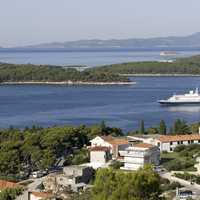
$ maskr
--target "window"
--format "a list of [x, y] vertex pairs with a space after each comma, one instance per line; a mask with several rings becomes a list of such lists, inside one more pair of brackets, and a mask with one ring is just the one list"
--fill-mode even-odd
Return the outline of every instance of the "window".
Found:
[[188, 141], [188, 143], [189, 145], [191, 141]]
[[170, 145], [173, 145], [173, 142], [170, 142]]
[[183, 141], [181, 141], [181, 144], [183, 144]]
[[180, 142], [180, 141], [178, 141], [177, 143], [179, 146]]
[[198, 143], [200, 143], [200, 140], [198, 140]]
[[194, 143], [194, 140], [191, 140], [191, 143]]
[[174, 151], [173, 150], [170, 146], [170, 151]]

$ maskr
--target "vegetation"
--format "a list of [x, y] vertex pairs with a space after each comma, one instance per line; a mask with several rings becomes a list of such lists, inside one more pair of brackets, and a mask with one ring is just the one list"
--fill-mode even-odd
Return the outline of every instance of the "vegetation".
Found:
[[137, 130], [132, 131], [128, 133], [128, 135], [143, 134], [151, 134], [149, 135], [155, 134], [166, 135], [170, 135], [195, 134], [199, 133], [200, 122], [195, 123], [191, 124], [189, 124], [185, 121], [180, 119], [176, 119], [171, 127], [167, 127], [167, 126], [164, 120], [161, 120], [159, 124], [157, 126], [151, 127], [144, 129], [144, 120], [140, 121], [139, 129]]
[[5, 189], [0, 192], [0, 200], [12, 200], [16, 199], [16, 197], [22, 194], [22, 188], [13, 188], [11, 189]]
[[159, 126], [159, 134], [164, 135], [166, 135], [167, 131], [167, 128], [165, 123], [164, 120], [161, 120]]
[[120, 74], [190, 74], [199, 75], [200, 73], [200, 56], [195, 56], [191, 57], [182, 59], [178, 59], [175, 61], [171, 63], [167, 62], [134, 62], [118, 64], [109, 65], [93, 69], [91, 70], [95, 71], [104, 72], [109, 72]]
[[173, 170], [177, 170], [186, 171], [184, 170], [191, 171], [196, 171], [196, 167], [195, 169], [194, 166], [196, 162], [195, 158], [199, 156], [200, 149], [200, 145], [198, 144], [192, 144], [190, 145], [181, 145], [176, 147], [172, 153], [165, 153], [167, 152], [162, 153], [161, 157], [162, 159], [162, 164], [166, 169], [170, 171]]
[[59, 160], [65, 158], [65, 164], [80, 164], [88, 161], [88, 153], [84, 146], [89, 144], [89, 140], [95, 136], [101, 134], [106, 135], [111, 134], [115, 136], [122, 135], [122, 133], [120, 129], [105, 126], [103, 131], [100, 125], [89, 127], [84, 126], [74, 127], [68, 126], [60, 127], [42, 128], [38, 127], [28, 128], [21, 130], [11, 128], [6, 130], [0, 130], [0, 174], [1, 178], [5, 178], [11, 180], [17, 180], [27, 176], [33, 171], [38, 170], [44, 170], [49, 169], [56, 166]]
[[0, 63], [0, 82], [21, 82], [25, 81], [54, 82], [71, 81], [75, 82], [79, 81], [86, 82], [120, 82], [129, 81], [129, 79], [120, 76], [111, 72], [88, 71], [83, 71], [81, 72], [75, 69], [71, 68], [67, 68], [55, 66], [39, 66], [28, 64], [21, 65], [11, 64]]
[[182, 173], [175, 173], [174, 175], [175, 177], [189, 181], [192, 183], [195, 183], [200, 184], [200, 176], [198, 175], [191, 174], [186, 172]]
[[120, 199], [127, 200], [158, 200], [162, 198], [160, 197], [161, 191], [160, 185], [161, 181], [159, 175], [153, 171], [151, 167], [145, 165], [145, 167], [135, 172], [124, 172], [119, 170], [109, 169], [102, 169], [97, 171], [96, 178], [94, 183], [94, 187], [92, 189], [92, 200], [122, 200]]

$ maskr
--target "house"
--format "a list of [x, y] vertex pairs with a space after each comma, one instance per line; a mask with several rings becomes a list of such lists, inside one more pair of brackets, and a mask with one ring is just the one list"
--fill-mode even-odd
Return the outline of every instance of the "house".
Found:
[[158, 165], [160, 161], [160, 151], [158, 147], [151, 144], [143, 143], [136, 143], [138, 144], [134, 144], [134, 145], [127, 148], [124, 153], [124, 166], [120, 168], [124, 170], [136, 170], [142, 167], [146, 164], [151, 164]]
[[9, 189], [22, 187], [17, 183], [3, 180], [0, 180], [0, 191], [4, 190], [5, 189]]
[[42, 192], [28, 192], [28, 200], [56, 200], [56, 199], [52, 193]]
[[160, 149], [161, 153], [162, 151], [166, 151], [169, 152], [174, 151], [175, 147], [179, 146], [180, 145], [185, 145], [196, 144], [200, 144], [200, 134], [189, 134], [185, 135], [166, 135], [160, 136], [157, 140], [157, 144]]
[[126, 149], [129, 145], [127, 138], [107, 136], [98, 136], [96, 137], [90, 141], [91, 143], [91, 147], [95, 147], [97, 146], [102, 147], [106, 147], [110, 148], [110, 154], [112, 155], [112, 159], [117, 159], [120, 155], [120, 151], [122, 151]]
[[128, 136], [130, 143], [138, 142], [138, 141], [154, 145], [158, 146], [161, 152], [165, 151], [170, 152], [174, 151], [175, 147], [179, 146], [180, 145], [199, 144], [200, 144], [200, 134], [187, 134], [185, 135], [164, 135], [146, 136]]
[[84, 166], [79, 166], [76, 165], [72, 166], [64, 167], [63, 172], [64, 173], [56, 173], [50, 174], [44, 179], [43, 184], [46, 192], [47, 191], [51, 191], [54, 193], [59, 193], [63, 191], [61, 190], [71, 190], [75, 192], [86, 188], [94, 174], [94, 170], [90, 167]]
[[99, 168], [100, 167], [105, 166], [108, 161], [111, 160], [110, 147], [96, 146], [90, 148], [90, 165], [95, 169]]

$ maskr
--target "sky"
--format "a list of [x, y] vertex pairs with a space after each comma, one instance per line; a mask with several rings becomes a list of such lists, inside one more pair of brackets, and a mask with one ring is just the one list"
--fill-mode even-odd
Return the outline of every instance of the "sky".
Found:
[[200, 0], [0, 0], [0, 46], [8, 47], [13, 46], [21, 46], [41, 43], [70, 41], [84, 39], [108, 39], [139, 38], [145, 38], [163, 36], [188, 35], [196, 32], [200, 32], [200, 14], [199, 10], [200, 6]]

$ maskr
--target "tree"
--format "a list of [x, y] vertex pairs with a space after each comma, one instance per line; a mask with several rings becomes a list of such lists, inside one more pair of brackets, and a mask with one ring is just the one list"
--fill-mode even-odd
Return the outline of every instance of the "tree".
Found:
[[140, 123], [140, 134], [143, 134], [141, 135], [145, 134], [144, 120], [141, 120]]
[[167, 130], [166, 125], [164, 121], [165, 120], [161, 120], [159, 126], [159, 134], [164, 135], [166, 135]]
[[0, 192], [0, 200], [15, 200], [17, 196], [21, 195], [22, 193], [22, 188], [13, 188], [11, 189], [5, 189]]
[[173, 134], [177, 135], [182, 134], [189, 134], [191, 133], [190, 128], [184, 120], [177, 119], [174, 123]]
[[123, 172], [119, 170], [109, 169], [101, 169], [97, 171], [94, 187], [92, 189], [92, 199], [99, 200], [159, 200], [160, 198], [161, 191], [160, 187], [161, 183], [160, 178], [158, 174], [154, 172], [151, 166], [146, 166], [142, 168], [135, 172]]

